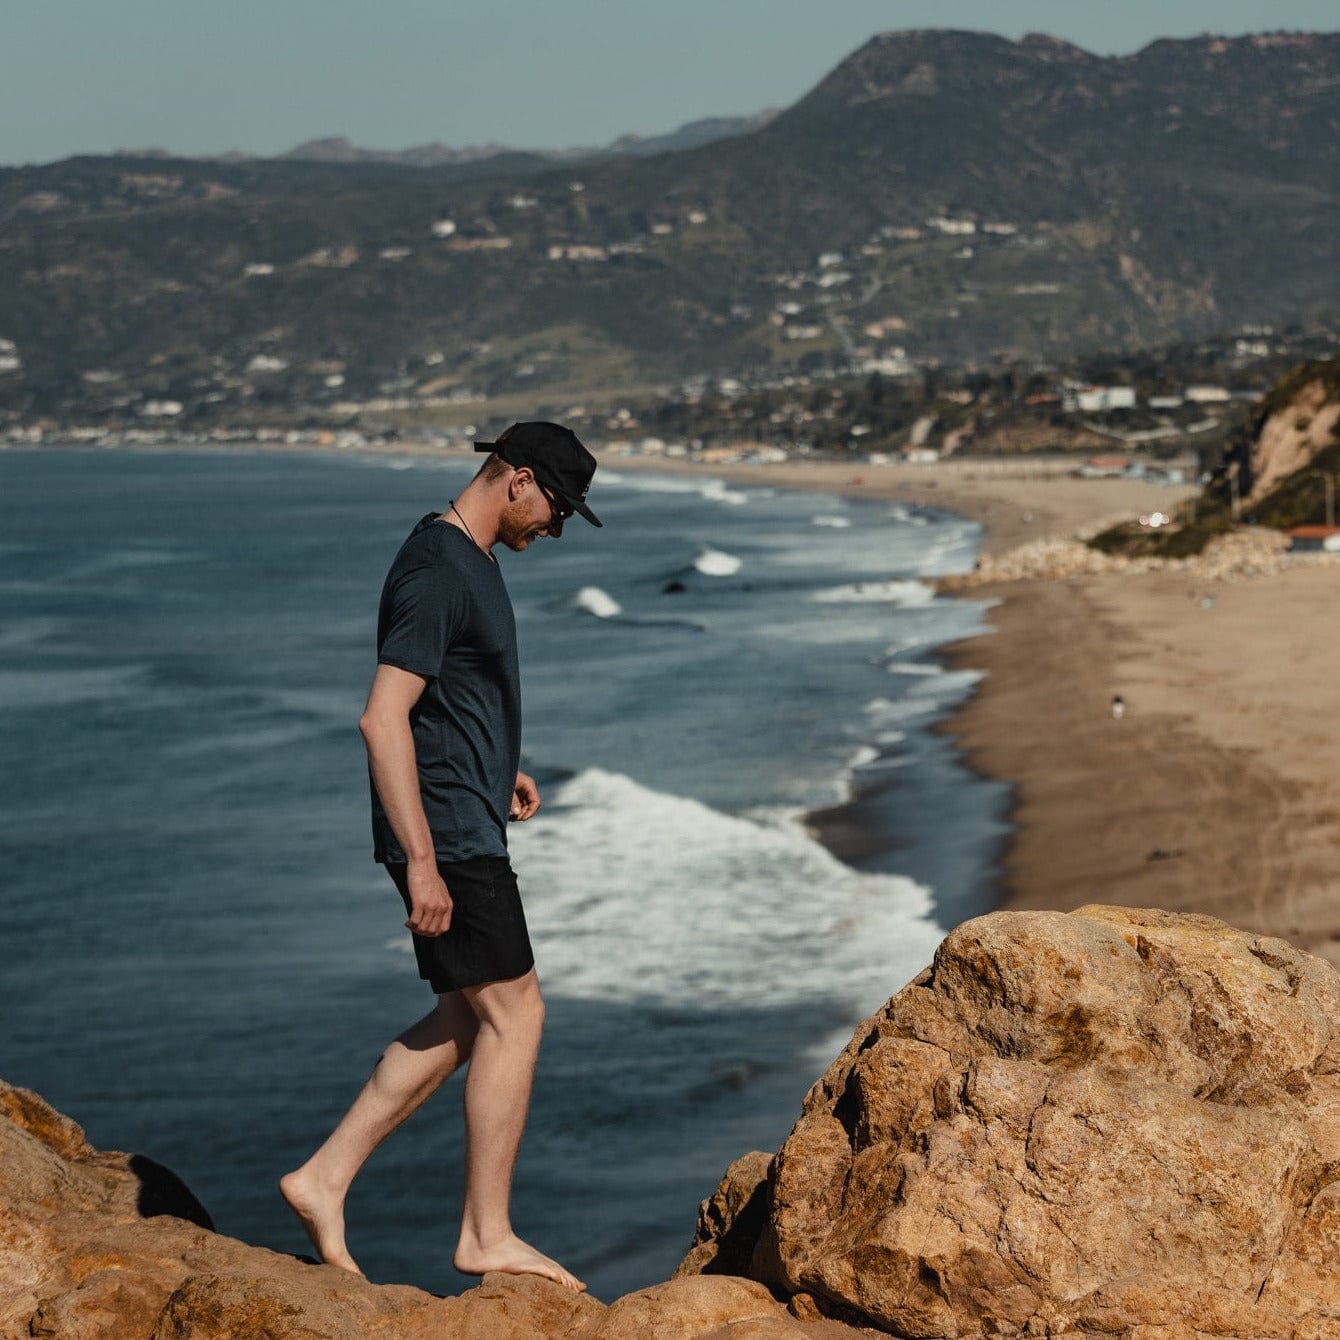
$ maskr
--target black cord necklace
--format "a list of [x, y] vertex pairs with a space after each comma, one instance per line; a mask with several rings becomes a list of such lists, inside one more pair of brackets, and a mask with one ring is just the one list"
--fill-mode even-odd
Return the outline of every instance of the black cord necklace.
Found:
[[494, 556], [482, 547], [473, 534], [466, 520], [459, 511], [453, 498], [449, 503], [449, 510], [455, 513], [470, 539], [482, 553], [492, 561]]

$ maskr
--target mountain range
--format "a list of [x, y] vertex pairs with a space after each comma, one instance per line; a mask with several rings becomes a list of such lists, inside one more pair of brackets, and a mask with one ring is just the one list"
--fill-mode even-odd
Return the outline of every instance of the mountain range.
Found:
[[253, 394], [339, 365], [343, 393], [381, 387], [498, 392], [545, 384], [575, 388], [742, 369], [809, 370], [836, 363], [898, 367], [900, 360], [1043, 361], [1085, 349], [1135, 347], [1235, 328], [1334, 316], [1340, 289], [1340, 32], [1159, 41], [1128, 57], [1102, 57], [1040, 34], [1016, 42], [980, 33], [927, 30], [878, 34], [794, 105], [751, 126], [691, 146], [559, 160], [515, 151], [419, 166], [306, 145], [306, 157], [239, 161], [106, 157], [0, 170], [0, 338], [12, 342], [19, 367], [0, 376], [0, 406], [49, 404], [86, 391], [89, 370], [157, 394]]

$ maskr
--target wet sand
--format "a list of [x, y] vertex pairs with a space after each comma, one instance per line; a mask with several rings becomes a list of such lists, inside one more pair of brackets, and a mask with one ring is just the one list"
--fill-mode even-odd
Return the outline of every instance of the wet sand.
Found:
[[[995, 631], [944, 649], [949, 664], [986, 671], [975, 696], [940, 728], [957, 741], [974, 770], [1014, 786], [1014, 826], [1003, 867], [1001, 907], [1069, 909], [1099, 901], [1207, 913], [1252, 930], [1284, 937], [1340, 965], [1340, 639], [1331, 631], [1340, 590], [1340, 561], [1300, 556], [1275, 575], [1209, 583], [1192, 572], [1174, 570], [1004, 583], [972, 592], [1002, 600], [989, 616]], [[795, 465], [682, 467], [736, 480], [943, 506], [983, 523], [987, 551], [1001, 552], [1042, 535], [1069, 534], [1161, 506], [1190, 493], [1124, 480], [1089, 481], [939, 467]], [[829, 812], [820, 835], [838, 849], [860, 840]], [[1111, 714], [1115, 694], [1126, 704], [1120, 721]]]

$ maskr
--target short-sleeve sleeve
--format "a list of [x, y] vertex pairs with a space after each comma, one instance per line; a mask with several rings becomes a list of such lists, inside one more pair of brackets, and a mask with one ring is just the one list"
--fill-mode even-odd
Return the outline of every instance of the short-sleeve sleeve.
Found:
[[447, 652], [459, 640], [466, 623], [469, 597], [451, 570], [431, 563], [416, 563], [390, 575], [383, 598], [379, 633], [378, 662], [400, 668], [428, 679], [439, 678]]

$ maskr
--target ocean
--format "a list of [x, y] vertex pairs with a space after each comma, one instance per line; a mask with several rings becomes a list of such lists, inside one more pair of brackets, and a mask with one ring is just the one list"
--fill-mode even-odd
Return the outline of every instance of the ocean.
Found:
[[[978, 528], [947, 513], [601, 467], [590, 497], [605, 529], [570, 522], [562, 539], [499, 555], [518, 616], [525, 718], [523, 766], [539, 780], [544, 808], [510, 836], [549, 1010], [532, 1109], [516, 1177], [514, 1226], [607, 1299], [665, 1278], [690, 1244], [697, 1207], [734, 1157], [784, 1140], [804, 1095], [860, 1022], [922, 968], [949, 927], [990, 908], [1009, 797], [967, 770], [935, 725], [972, 690], [973, 675], [944, 668], [934, 648], [985, 628], [985, 603], [935, 597], [928, 580], [972, 565]], [[284, 1252], [310, 1250], [274, 1187], [329, 1131], [390, 1039], [433, 1003], [415, 971], [398, 895], [371, 856], [365, 760], [356, 724], [374, 666], [376, 605], [386, 566], [419, 516], [443, 508], [476, 466], [469, 459], [244, 452], [20, 449], [0, 452], [0, 932], [0, 1078], [35, 1089], [83, 1124], [98, 1147], [136, 1150], [179, 1172], [225, 1233]], [[349, 1247], [371, 1278], [453, 1293], [472, 1283], [450, 1268], [460, 1204], [462, 1142], [457, 1077], [374, 1155], [347, 1204]], [[804, 816], [840, 805], [862, 838], [839, 857], [815, 840]]]

